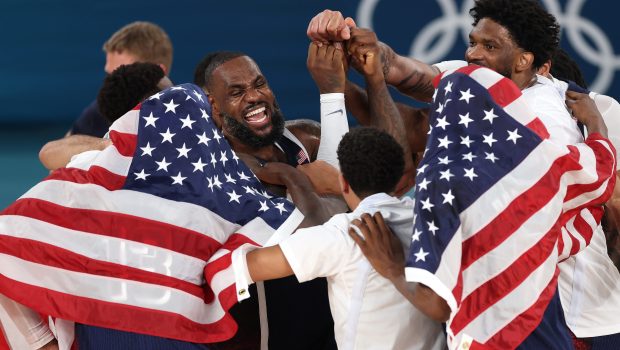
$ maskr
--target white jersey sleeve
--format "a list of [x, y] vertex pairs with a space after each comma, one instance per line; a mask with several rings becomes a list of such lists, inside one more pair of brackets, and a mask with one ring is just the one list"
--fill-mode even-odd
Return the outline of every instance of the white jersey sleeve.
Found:
[[[609, 96], [591, 92], [590, 96], [594, 101], [598, 109], [601, 114], [608, 129], [608, 137], [616, 149], [616, 150], [620, 150], [620, 105], [617, 100]], [[618, 162], [616, 170], [620, 170], [620, 162]]]
[[279, 244], [284, 254], [299, 282], [303, 282], [311, 280], [318, 277], [329, 277], [341, 272], [349, 261], [351, 255], [355, 249], [355, 243], [351, 240], [346, 231], [348, 227], [348, 220], [345, 214], [341, 214], [335, 216], [323, 225], [307, 228], [297, 230], [296, 233], [284, 240]]

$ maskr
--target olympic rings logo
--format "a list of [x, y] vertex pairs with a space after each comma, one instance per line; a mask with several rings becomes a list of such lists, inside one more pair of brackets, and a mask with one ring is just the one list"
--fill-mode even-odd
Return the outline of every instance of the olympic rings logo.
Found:
[[[586, 0], [568, 0], [563, 13], [559, 0], [542, 0], [545, 7], [556, 17], [572, 47], [586, 61], [599, 69], [594, 81], [590, 84], [590, 88], [594, 91], [605, 93], [612, 83], [616, 70], [620, 69], [620, 57], [615, 54], [613, 46], [609, 38], [601, 28], [589, 19], [581, 16], [581, 11]], [[432, 63], [442, 61], [454, 46], [459, 35], [464, 43], [468, 44], [468, 35], [471, 28], [472, 19], [468, 11], [473, 6], [474, 0], [464, 0], [459, 10], [455, 0], [436, 0], [443, 15], [434, 19], [420, 30], [410, 46], [409, 55], [424, 62]], [[361, 0], [357, 12], [356, 21], [360, 27], [373, 28], [373, 15], [380, 0]], [[592, 45], [588, 42], [589, 38]]]

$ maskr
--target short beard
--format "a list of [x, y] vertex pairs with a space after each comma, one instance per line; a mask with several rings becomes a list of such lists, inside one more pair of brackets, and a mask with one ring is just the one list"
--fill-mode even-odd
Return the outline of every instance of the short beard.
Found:
[[272, 129], [270, 133], [264, 136], [260, 136], [256, 134], [246, 125], [236, 120], [229, 114], [221, 112], [221, 115], [223, 119], [223, 127], [229, 135], [234, 137], [244, 144], [252, 148], [260, 148], [272, 145], [283, 136], [284, 126], [284, 117], [278, 106], [274, 104], [274, 106], [271, 117], [271, 121]]
[[494, 69], [480, 63], [476, 61], [470, 61], [472, 62], [468, 62], [468, 64], [473, 64], [488, 68], [505, 77], [509, 79], [512, 79], [512, 71], [511, 67], [498, 67], [498, 69]]

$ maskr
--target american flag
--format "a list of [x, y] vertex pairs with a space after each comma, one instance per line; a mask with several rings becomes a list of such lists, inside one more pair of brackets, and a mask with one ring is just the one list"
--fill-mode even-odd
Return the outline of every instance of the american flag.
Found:
[[305, 163], [310, 161], [309, 160], [308, 157], [306, 153], [302, 148], [297, 154], [296, 156], [297, 164], [300, 165]]
[[445, 73], [435, 81], [436, 91], [431, 107], [429, 135], [425, 154], [417, 170], [414, 230], [405, 272], [407, 280], [425, 284], [446, 300], [451, 309], [447, 330], [450, 347], [511, 349], [517, 347], [537, 326], [557, 287], [558, 261], [576, 253], [587, 245], [602, 215], [601, 205], [610, 195], [614, 185], [615, 151], [610, 142], [599, 134], [590, 135], [584, 144], [561, 146], [551, 142], [545, 126], [531, 111], [513, 82], [486, 68], [469, 66]]
[[40, 313], [86, 324], [201, 343], [216, 342], [231, 338], [236, 332], [237, 325], [227, 311], [237, 300], [231, 263], [231, 252], [245, 244], [261, 245], [291, 233], [303, 217], [289, 200], [272, 197], [235, 153], [212, 121], [206, 96], [196, 85], [184, 84], [157, 93], [113, 124], [110, 134], [113, 145], [102, 151], [89, 166], [59, 169], [29, 191], [4, 211], [0, 217], [0, 292]]

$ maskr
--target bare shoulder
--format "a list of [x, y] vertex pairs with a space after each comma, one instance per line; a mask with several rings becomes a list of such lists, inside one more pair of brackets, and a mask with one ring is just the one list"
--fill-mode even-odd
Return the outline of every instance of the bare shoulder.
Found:
[[290, 131], [298, 137], [297, 133], [304, 133], [320, 137], [321, 131], [321, 126], [319, 122], [311, 119], [297, 119], [293, 120], [286, 121], [285, 126]]
[[319, 122], [309, 119], [298, 119], [294, 120], [286, 121], [285, 127], [294, 135], [295, 135], [308, 151], [311, 161], [315, 161], [320, 142], [321, 126]]

